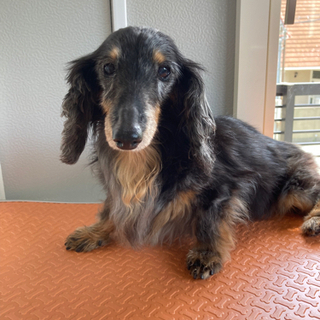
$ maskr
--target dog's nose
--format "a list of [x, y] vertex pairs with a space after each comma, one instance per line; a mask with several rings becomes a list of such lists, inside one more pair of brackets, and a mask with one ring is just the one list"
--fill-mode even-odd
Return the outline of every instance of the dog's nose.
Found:
[[126, 150], [132, 150], [136, 148], [141, 143], [142, 139], [142, 134], [138, 131], [142, 131], [140, 130], [134, 130], [136, 131], [128, 132], [118, 132], [113, 139], [119, 149]]

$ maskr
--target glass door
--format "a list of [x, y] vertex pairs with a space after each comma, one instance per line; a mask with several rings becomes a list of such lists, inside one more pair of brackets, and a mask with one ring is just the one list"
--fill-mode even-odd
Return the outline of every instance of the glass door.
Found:
[[274, 139], [292, 142], [300, 145], [304, 150], [317, 156], [317, 160], [320, 165], [320, 0], [282, 0], [281, 8], [280, 28], [277, 73], [277, 90], [275, 114], [274, 135]]

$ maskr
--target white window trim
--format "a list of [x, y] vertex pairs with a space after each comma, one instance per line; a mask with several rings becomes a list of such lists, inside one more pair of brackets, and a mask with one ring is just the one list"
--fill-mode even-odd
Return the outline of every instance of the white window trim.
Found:
[[0, 164], [0, 201], [2, 200], [6, 200], [5, 191], [2, 172], [1, 166], [1, 162]]
[[117, 29], [123, 28], [127, 26], [127, 11], [126, 0], [110, 0], [111, 8], [111, 12], [112, 30], [113, 32], [119, 30]]
[[261, 1], [251, 0], [237, 0], [235, 64], [234, 108], [234, 116], [249, 123], [266, 135], [272, 137], [273, 135], [275, 99], [276, 89], [276, 73], [279, 31], [281, 0], [265, 0]]

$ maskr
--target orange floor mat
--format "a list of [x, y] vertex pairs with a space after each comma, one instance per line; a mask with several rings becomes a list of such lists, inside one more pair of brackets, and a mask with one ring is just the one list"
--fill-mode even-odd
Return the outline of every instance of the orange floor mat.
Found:
[[302, 236], [299, 227], [303, 220], [299, 217], [286, 218], [282, 221], [272, 221], [254, 223], [239, 227], [237, 231], [238, 241], [237, 248], [232, 253], [232, 260], [226, 263], [222, 272], [207, 280], [193, 280], [188, 273], [185, 264], [185, 257], [188, 250], [187, 246], [181, 245], [147, 248], [138, 251], [113, 245], [88, 253], [78, 253], [66, 251], [63, 244], [66, 236], [79, 226], [93, 223], [99, 205], [78, 204], [11, 203], [0, 203], [0, 255], [0, 284], [1, 296], [0, 319], [122, 319], [184, 319], [224, 319], [320, 319], [320, 237], [307, 239]]

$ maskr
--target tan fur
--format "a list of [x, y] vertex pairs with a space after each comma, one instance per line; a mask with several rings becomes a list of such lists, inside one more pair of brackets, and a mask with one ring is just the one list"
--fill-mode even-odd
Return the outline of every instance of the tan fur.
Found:
[[[157, 129], [161, 111], [160, 109], [160, 105], [153, 106], [149, 105], [146, 112], [147, 122], [146, 128], [143, 134], [143, 139], [136, 149], [131, 150], [132, 153], [139, 152], [148, 146], [151, 142], [155, 134]], [[116, 150], [122, 151], [116, 146], [116, 144], [113, 140], [111, 120], [112, 109], [114, 106], [110, 100], [104, 101], [100, 102], [106, 116], [105, 117], [105, 133], [106, 139], [110, 147]]]
[[119, 47], [115, 47], [115, 45], [109, 53], [109, 57], [113, 60], [117, 60], [119, 58], [120, 54], [120, 49]]
[[279, 199], [276, 210], [276, 214], [282, 216], [287, 213], [292, 212], [300, 213], [302, 214], [306, 214], [311, 211], [314, 205], [312, 201], [308, 195], [303, 191], [297, 191], [292, 191], [287, 195]]
[[246, 203], [245, 203], [238, 197], [236, 192], [234, 192], [234, 194], [229, 201], [228, 204], [227, 208], [225, 208], [226, 216], [226, 221], [227, 221], [229, 225], [233, 226], [237, 223], [246, 221], [249, 217], [249, 212]]
[[133, 150], [134, 152], [143, 150], [145, 148], [150, 144], [156, 132], [158, 127], [158, 123], [160, 116], [161, 110], [159, 105], [154, 106], [148, 105], [146, 112], [147, 122], [146, 128], [143, 134], [143, 139], [136, 149]]
[[152, 226], [152, 230], [150, 236], [150, 243], [157, 242], [151, 239], [167, 224], [167, 223], [174, 220], [178, 218], [182, 219], [186, 214], [191, 212], [192, 203], [196, 196], [194, 191], [189, 190], [189, 191], [180, 192], [172, 201], [168, 203], [165, 207], [157, 216], [154, 221]]
[[111, 116], [110, 116], [113, 106], [112, 102], [109, 100], [103, 100], [101, 103], [102, 108], [105, 114], [105, 123], [104, 127], [106, 139], [110, 147], [111, 147], [114, 149], [118, 149], [115, 142], [113, 140], [112, 129], [111, 120]]
[[222, 220], [220, 225], [219, 228], [219, 232], [220, 236], [218, 240], [217, 238], [216, 245], [216, 251], [220, 254], [222, 263], [226, 262], [230, 257], [230, 251], [234, 249], [235, 248], [234, 231], [232, 225], [228, 224], [229, 223], [224, 220]]
[[[315, 201], [314, 196], [306, 191], [312, 192], [311, 191], [316, 188], [320, 178], [318, 171], [318, 167], [313, 156], [307, 153], [296, 152], [294, 156], [290, 157], [288, 161], [289, 175], [295, 178], [297, 185], [297, 187], [290, 190], [288, 194], [282, 195], [278, 201], [274, 209], [274, 214], [281, 217], [287, 213], [293, 212], [298, 213], [305, 215], [309, 213], [313, 208], [315, 204], [314, 201]], [[299, 181], [304, 181], [310, 185], [306, 186], [303, 188], [299, 189]]]
[[127, 206], [131, 206], [132, 204], [142, 202], [144, 198], [147, 194], [151, 194], [151, 191], [154, 186], [155, 180], [161, 168], [161, 163], [160, 156], [157, 150], [154, 146], [151, 145], [144, 149], [138, 152], [119, 152], [114, 163], [114, 173], [122, 188], [122, 197], [123, 203]]
[[104, 127], [106, 139], [110, 147], [112, 147], [114, 149], [118, 149], [116, 145], [116, 144], [113, 139], [112, 134], [111, 120], [109, 115], [106, 115], [105, 120], [105, 125]]
[[113, 224], [110, 220], [104, 221], [106, 220], [101, 220], [93, 225], [86, 227], [88, 226], [81, 227], [77, 229], [71, 234], [67, 237], [66, 244], [67, 250], [76, 250], [80, 248], [83, 249], [80, 251], [90, 251], [95, 249], [100, 246], [108, 244], [111, 240], [110, 238], [110, 234], [115, 229]]
[[243, 223], [248, 218], [249, 214], [246, 203], [243, 202], [235, 193], [229, 201], [227, 209], [225, 207], [226, 219], [222, 220], [219, 227], [218, 226], [220, 237], [216, 239], [215, 244], [215, 248], [212, 249], [215, 250], [220, 254], [222, 263], [226, 262], [230, 257], [230, 251], [235, 248], [234, 227], [237, 224], [241, 222]]
[[315, 206], [313, 208], [308, 214], [305, 218], [305, 220], [306, 220], [311, 217], [320, 216], [320, 199]]
[[107, 114], [109, 113], [111, 108], [112, 108], [112, 101], [108, 99], [103, 101], [102, 101], [101, 105], [104, 113]]
[[304, 218], [304, 222], [302, 226], [301, 227], [302, 231], [305, 235], [312, 236], [318, 235], [320, 232], [320, 199], [308, 215]]
[[156, 63], [160, 64], [163, 63], [166, 59], [162, 52], [161, 52], [158, 50], [154, 50], [153, 53], [153, 59]]

